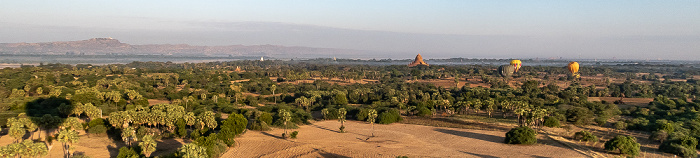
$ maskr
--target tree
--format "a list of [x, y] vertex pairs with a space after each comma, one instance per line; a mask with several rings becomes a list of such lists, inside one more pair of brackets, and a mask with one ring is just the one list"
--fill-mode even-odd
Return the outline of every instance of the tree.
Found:
[[70, 145], [77, 142], [79, 138], [78, 133], [77, 131], [64, 129], [60, 131], [56, 139], [63, 144], [62, 145], [64, 151], [64, 155], [65, 157], [69, 157], [71, 155], [70, 152]]
[[275, 93], [277, 86], [274, 84], [272, 84], [270, 88], [271, 93], [272, 92], [274, 100], [275, 105], [276, 104], [276, 100], [277, 96], [276, 98]]
[[48, 150], [45, 144], [41, 142], [34, 142], [31, 140], [26, 140], [21, 143], [22, 148], [24, 148], [23, 152], [20, 154], [24, 157], [37, 157], [45, 155], [48, 153]]
[[526, 126], [520, 126], [522, 127], [517, 127], [512, 129], [508, 132], [506, 134], [505, 139], [505, 143], [508, 144], [523, 144], [527, 145], [536, 144], [537, 142], [536, 136], [536, 132], [532, 129]]
[[490, 99], [488, 99], [484, 101], [484, 103], [486, 107], [485, 111], [486, 111], [490, 119], [491, 117], [491, 113], [497, 108], [495, 103], [494, 100]]
[[639, 155], [640, 148], [640, 144], [636, 142], [636, 138], [631, 136], [619, 135], [608, 141], [604, 144], [604, 148], [607, 150], [613, 152], [611, 151], [619, 150], [620, 154], [628, 155], [633, 157]]
[[183, 158], [201, 158], [208, 157], [206, 150], [206, 148], [204, 147], [199, 146], [193, 143], [189, 143], [184, 145], [178, 150], [179, 156], [181, 156]]
[[218, 125], [215, 117], [215, 113], [211, 111], [206, 111], [202, 113], [196, 118], [199, 120], [200, 125], [200, 129], [202, 129], [205, 127], [212, 129], [216, 128]]
[[291, 115], [288, 111], [284, 109], [280, 109], [279, 112], [279, 117], [282, 119], [285, 130], [284, 131], [284, 137], [288, 136], [287, 135], [287, 126], [288, 128], [287, 124], [291, 119]]
[[242, 114], [232, 113], [228, 118], [222, 122], [221, 129], [218, 134], [219, 139], [223, 141], [230, 147], [234, 145], [235, 141], [234, 140], [235, 137], [241, 134], [245, 131], [248, 121]]
[[[15, 142], [19, 142], [26, 133], [26, 129], [25, 131], [24, 126], [20, 121], [13, 118], [10, 119], [12, 120], [8, 120], [9, 128], [9, 135], [15, 139], [14, 143]], [[13, 120], [15, 121], [12, 121]]]
[[137, 141], [136, 139], [136, 135], [135, 131], [131, 126], [127, 126], [127, 127], [122, 129], [122, 131], [121, 135], [122, 139], [126, 144], [127, 146], [131, 146], [132, 139], [133, 141]]
[[78, 130], [82, 130], [83, 129], [83, 125], [80, 122], [78, 118], [74, 117], [68, 117], [70, 118], [66, 118], [62, 124], [59, 126], [62, 127], [64, 129], [68, 129], [76, 131]]
[[339, 121], [341, 124], [341, 125], [339, 129], [340, 129], [340, 133], [344, 133], [345, 131], [344, 132], [345, 127], [344, 124], [346, 117], [347, 112], [345, 108], [340, 108], [339, 110], [338, 108], [338, 113], [339, 113], [338, 117]]
[[321, 114], [322, 112], [322, 116], [324, 120], [328, 120], [329, 119], [328, 116], [329, 112], [328, 108], [324, 108], [323, 110], [322, 108]]
[[156, 149], [157, 144], [151, 135], [146, 135], [141, 139], [143, 140], [139, 143], [139, 147], [141, 147], [142, 152], [146, 157], [150, 157], [151, 153], [153, 153]]
[[473, 99], [472, 104], [474, 108], [475, 113], [478, 113], [482, 106], [483, 105], [481, 101], [479, 100], [474, 100]]
[[373, 127], [376, 118], [377, 118], [378, 114], [377, 116], [377, 111], [374, 109], [370, 109], [368, 113], [368, 116], [367, 121], [370, 122], [370, 123], [372, 127], [372, 132], [371, 136], [374, 137], [374, 125]]
[[307, 98], [303, 96], [302, 97], [295, 99], [295, 103], [300, 107], [302, 107], [306, 109], [306, 111], [309, 111], [308, 105], [309, 107], [311, 103], [311, 99]]

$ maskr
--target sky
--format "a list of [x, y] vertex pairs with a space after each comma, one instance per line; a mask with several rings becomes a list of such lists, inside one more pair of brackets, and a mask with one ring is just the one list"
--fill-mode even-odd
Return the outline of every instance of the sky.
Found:
[[641, 59], [700, 60], [700, 1], [692, 0], [661, 1], [655, 0], [570, 0], [529, 1], [515, 0], [392, 0], [293, 0], [254, 0], [230, 1], [210, 0], [188, 1], [173, 0], [165, 1], [96, 1], [84, 0], [40, 1], [30, 0], [14, 1], [6, 0], [0, 6], [0, 43], [65, 41], [82, 40], [98, 37], [112, 37], [128, 44], [255, 45], [265, 44], [365, 50], [375, 52], [378, 58], [411, 58], [420, 52], [425, 58], [447, 58], [454, 57], [477, 58], [553, 58], [588, 59]]

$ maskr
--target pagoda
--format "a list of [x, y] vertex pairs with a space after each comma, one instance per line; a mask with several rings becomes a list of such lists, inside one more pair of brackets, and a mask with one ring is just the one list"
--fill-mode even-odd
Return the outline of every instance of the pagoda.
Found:
[[428, 66], [430, 65], [425, 62], [424, 62], [422, 57], [419, 53], [415, 58], [415, 60], [411, 63], [407, 65], [410, 67], [412, 67], [420, 65]]

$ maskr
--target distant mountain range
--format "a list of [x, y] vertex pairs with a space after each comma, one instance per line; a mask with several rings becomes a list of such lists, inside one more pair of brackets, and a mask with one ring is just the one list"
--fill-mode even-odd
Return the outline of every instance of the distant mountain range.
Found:
[[162, 44], [132, 45], [120, 42], [119, 40], [110, 38], [93, 38], [88, 40], [76, 41], [65, 41], [37, 43], [0, 43], [0, 54], [25, 54], [48, 55], [61, 55], [65, 54], [72, 55], [104, 55], [113, 54], [132, 55], [143, 54], [197, 56], [201, 55], [208, 56], [267, 56], [283, 58], [292, 58], [296, 57], [313, 58], [327, 58], [336, 56], [340, 57], [349, 56], [353, 56], [369, 54], [368, 51], [344, 49], [322, 48], [270, 45], [238, 45], [216, 46], [195, 46], [184, 44]]

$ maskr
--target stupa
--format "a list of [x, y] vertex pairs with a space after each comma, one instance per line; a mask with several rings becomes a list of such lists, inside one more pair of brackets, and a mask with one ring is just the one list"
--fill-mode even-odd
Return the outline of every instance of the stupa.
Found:
[[415, 58], [415, 60], [411, 63], [407, 65], [410, 67], [412, 67], [420, 65], [428, 66], [430, 65], [425, 62], [424, 62], [422, 57], [419, 53]]

